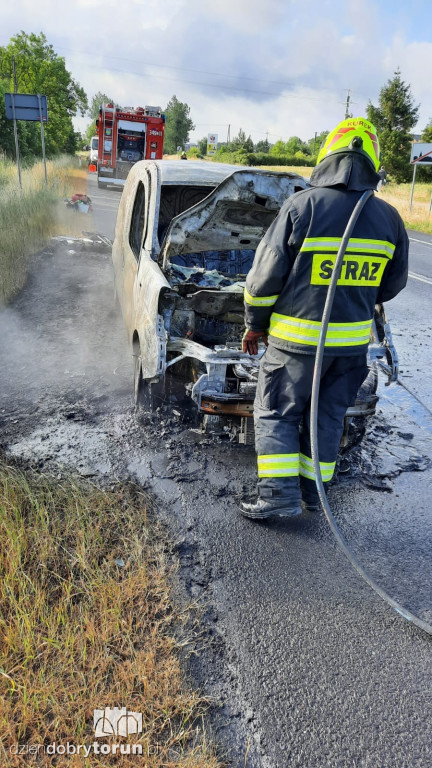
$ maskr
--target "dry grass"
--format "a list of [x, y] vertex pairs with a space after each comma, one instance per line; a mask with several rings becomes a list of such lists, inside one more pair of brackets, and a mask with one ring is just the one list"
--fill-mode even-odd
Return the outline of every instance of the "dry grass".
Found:
[[271, 166], [260, 165], [257, 169], [264, 169], [269, 171], [286, 172], [294, 173], [309, 179], [313, 170], [313, 167], [293, 166], [277, 166], [275, 165]]
[[413, 200], [412, 208], [410, 210], [410, 202], [412, 186], [410, 183], [396, 185], [391, 183], [384, 188], [380, 193], [384, 199], [392, 205], [398, 210], [404, 221], [405, 225], [409, 228], [427, 233], [432, 233], [432, 218], [429, 210], [432, 191], [432, 184], [420, 183], [416, 183]]
[[[111, 493], [69, 482], [55, 484], [43, 478], [33, 478], [2, 463], [0, 474], [0, 765], [16, 768], [32, 765], [42, 768], [100, 768], [111, 765], [122, 768], [145, 764], [146, 768], [215, 768], [219, 765], [198, 726], [204, 709], [198, 695], [185, 689], [182, 684], [177, 641], [173, 629], [187, 618], [172, 603], [160, 531], [148, 522], [144, 499], [137, 489], [123, 488]], [[142, 744], [144, 758], [133, 755], [49, 755], [40, 750], [38, 755], [12, 755], [10, 745], [88, 744], [104, 743]], [[93, 709], [118, 706], [143, 713], [143, 732], [139, 736], [94, 738]]]
[[[432, 216], [429, 212], [432, 190], [432, 184], [420, 183], [416, 182], [412, 208], [410, 211], [411, 183], [399, 184], [399, 185], [391, 183], [377, 193], [385, 200], [395, 207], [399, 212], [404, 222], [406, 227], [427, 233], [432, 233]], [[310, 178], [313, 168], [307, 167], [259, 166], [268, 170], [289, 171], [300, 174], [306, 178]]]
[[[399, 212], [404, 221], [406, 227], [423, 232], [432, 234], [432, 215], [429, 211], [432, 191], [432, 184], [420, 183], [416, 184], [412, 208], [410, 209], [411, 183], [402, 184], [398, 185], [390, 183], [379, 193], [384, 199], [395, 207]], [[286, 172], [292, 172], [309, 179], [313, 170], [311, 167], [291, 166], [259, 166], [259, 168], [271, 171]], [[178, 159], [177, 155], [173, 156], [163, 156], [167, 159]]]
[[81, 235], [83, 223], [80, 217], [73, 211], [66, 209], [63, 200], [73, 192], [85, 192], [87, 177], [86, 167], [77, 167], [73, 158], [60, 158], [59, 160], [47, 163], [48, 188], [45, 184], [44, 169], [42, 161], [31, 168], [23, 171], [22, 176], [23, 190], [19, 188], [15, 164], [4, 161], [0, 162], [0, 230], [2, 234], [0, 245], [0, 304], [5, 303], [17, 293], [25, 282], [29, 257], [44, 245], [51, 236], [59, 234], [77, 236]]

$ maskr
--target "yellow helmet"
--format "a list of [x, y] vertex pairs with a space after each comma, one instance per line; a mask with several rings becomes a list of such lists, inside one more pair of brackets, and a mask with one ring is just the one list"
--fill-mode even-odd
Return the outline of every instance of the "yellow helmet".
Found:
[[339, 152], [357, 151], [362, 153], [373, 165], [375, 171], [378, 171], [380, 164], [380, 149], [379, 142], [375, 127], [365, 118], [360, 117], [356, 118], [351, 118], [341, 122], [337, 126], [327, 137], [318, 155], [317, 165], [326, 157]]

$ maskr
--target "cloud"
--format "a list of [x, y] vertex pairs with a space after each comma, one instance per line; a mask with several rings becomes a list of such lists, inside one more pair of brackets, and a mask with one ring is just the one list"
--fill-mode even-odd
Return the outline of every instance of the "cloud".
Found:
[[410, 84], [413, 97], [416, 105], [420, 104], [418, 127], [420, 133], [432, 116], [430, 73], [432, 69], [432, 43], [426, 42], [413, 42], [407, 45], [401, 36], [395, 36], [392, 41], [387, 53], [386, 60], [389, 77], [393, 76], [395, 65], [400, 67], [402, 78], [406, 84]]
[[[190, 105], [192, 118], [197, 125], [194, 136], [199, 138], [210, 131], [225, 131], [228, 125], [241, 127], [255, 138], [268, 133], [286, 139], [293, 134], [308, 139], [316, 132], [330, 128], [344, 117], [347, 89], [351, 90], [352, 109], [357, 114], [364, 113], [368, 99], [377, 104], [380, 89], [399, 65], [404, 80], [411, 85], [416, 100], [422, 102], [420, 126], [432, 115], [429, 74], [432, 62], [432, 44], [420, 37], [432, 19], [432, 10], [420, 0], [422, 25], [414, 24], [402, 0], [392, 0], [391, 9], [384, 0], [372, 3], [368, 0], [279, 0], [222, 0], [211, 4], [198, 0], [147, 0], [144, 5], [141, 0], [78, 0], [74, 4], [62, 5], [60, 14], [55, 0], [16, 0], [2, 11], [2, 45], [25, 25], [26, 32], [43, 30], [56, 51], [65, 57], [69, 69], [91, 98], [98, 91], [106, 92], [119, 103], [132, 105], [159, 104], [164, 108], [173, 94]], [[85, 121], [76, 121], [81, 130]]]

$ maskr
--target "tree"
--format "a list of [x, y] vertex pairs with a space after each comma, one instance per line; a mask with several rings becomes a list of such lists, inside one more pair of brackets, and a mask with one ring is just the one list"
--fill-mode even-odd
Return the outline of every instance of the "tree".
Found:
[[285, 152], [285, 143], [281, 140], [279, 140], [272, 145], [269, 151], [269, 154], [273, 156], [280, 156], [284, 154]]
[[[39, 93], [47, 96], [48, 106], [48, 121], [45, 127], [45, 141], [47, 154], [52, 155], [72, 150], [76, 143], [76, 138], [71, 118], [79, 112], [84, 115], [88, 107], [86, 94], [66, 68], [64, 58], [57, 55], [42, 32], [38, 35], [21, 32], [13, 37], [8, 45], [0, 48], [0, 75], [9, 86], [8, 90], [13, 92], [14, 86], [12, 74], [14, 57], [16, 70], [17, 87], [18, 93]], [[32, 154], [41, 155], [41, 147], [39, 125], [20, 123], [20, 135], [28, 137], [27, 147]], [[4, 101], [0, 108], [4, 108]]]
[[99, 116], [99, 110], [100, 106], [104, 103], [109, 104], [114, 104], [117, 108], [119, 105], [115, 101], [104, 93], [98, 91], [91, 100], [89, 108], [88, 113], [92, 120], [96, 120]]
[[261, 140], [256, 143], [254, 148], [255, 152], [259, 152], [267, 154], [269, 152], [270, 148], [270, 144], [267, 138], [265, 140]]
[[0, 80], [0, 153], [5, 153], [9, 158], [13, 158], [15, 154], [14, 132], [13, 125], [13, 121], [6, 118], [5, 101], [5, 93], [10, 91], [9, 83], [5, 80]]
[[257, 142], [254, 146], [254, 151], [257, 152], [264, 153], [268, 153], [270, 148], [270, 144], [266, 138], [265, 140], [261, 140]]
[[310, 149], [309, 145], [298, 137], [294, 136], [287, 141], [285, 145], [285, 153], [292, 156], [296, 154], [296, 153], [300, 153], [310, 155]]
[[89, 144], [96, 131], [96, 120], [99, 116], [99, 108], [104, 103], [113, 104], [117, 107], [121, 106], [104, 93], [98, 92], [93, 96], [88, 109], [88, 115], [92, 118], [92, 122], [85, 128], [85, 143]]
[[[0, 153], [4, 153], [9, 159], [15, 159], [16, 150], [15, 145], [13, 122], [6, 117], [5, 103], [4, 94], [11, 92], [10, 82], [1, 78], [0, 83]], [[41, 153], [40, 128], [40, 124], [35, 122], [17, 121], [17, 128], [19, 145], [20, 157], [25, 160]]]
[[208, 140], [207, 136], [205, 136], [200, 140], [198, 141], [198, 145], [199, 153], [203, 156], [207, 154], [207, 146]]
[[196, 127], [190, 117], [190, 107], [185, 103], [180, 102], [174, 94], [165, 110], [166, 119], [165, 132], [164, 151], [168, 154], [173, 154], [177, 152], [178, 147], [184, 148], [189, 139], [189, 132]]
[[329, 131], [323, 131], [316, 134], [313, 138], [309, 139], [307, 143], [310, 149], [310, 154], [314, 156], [318, 154], [321, 147], [328, 135]]
[[234, 137], [230, 145], [230, 150], [236, 152], [234, 151], [244, 150], [247, 152], [253, 152], [254, 148], [253, 142], [250, 136], [246, 137], [246, 135], [242, 128], [240, 128], [238, 135]]
[[412, 137], [411, 132], [418, 119], [419, 105], [415, 105], [410, 86], [402, 81], [399, 68], [394, 75], [380, 91], [378, 108], [369, 102], [367, 106], [367, 116], [377, 129], [381, 148], [381, 162], [398, 183], [409, 180], [410, 176], [410, 153]]
[[426, 143], [432, 143], [432, 119], [430, 119], [423, 131], [421, 135], [421, 140]]

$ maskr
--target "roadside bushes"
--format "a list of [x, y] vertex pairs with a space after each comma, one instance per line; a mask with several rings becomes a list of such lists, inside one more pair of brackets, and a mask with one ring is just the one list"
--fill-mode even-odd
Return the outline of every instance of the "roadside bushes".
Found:
[[21, 193], [15, 190], [11, 193], [6, 189], [0, 195], [0, 230], [2, 234], [0, 245], [0, 303], [5, 303], [8, 299], [19, 291], [25, 281], [28, 256], [40, 247], [47, 238], [47, 233], [51, 233], [57, 199], [55, 193], [51, 190], [40, 189], [37, 194], [31, 193]]
[[186, 153], [188, 158], [193, 159], [203, 159], [203, 155], [200, 151], [199, 147], [191, 147]]
[[251, 164], [259, 166], [263, 165], [268, 166], [278, 166], [315, 167], [317, 158], [297, 153], [293, 156], [282, 155], [276, 156], [264, 153], [260, 153], [252, 156], [253, 161]]
[[316, 164], [316, 158], [298, 153], [294, 156], [282, 155], [273, 155], [266, 153], [258, 153], [248, 152], [243, 149], [233, 152], [229, 152], [224, 146], [212, 157], [213, 161], [220, 162], [253, 166], [279, 166], [314, 167]]

